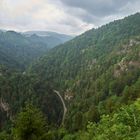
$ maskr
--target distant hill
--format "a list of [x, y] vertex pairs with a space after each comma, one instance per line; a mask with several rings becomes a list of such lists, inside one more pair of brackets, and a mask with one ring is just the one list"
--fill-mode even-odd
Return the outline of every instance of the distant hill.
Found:
[[[61, 36], [63, 36], [59, 38], [59, 34], [52, 35], [48, 36], [41, 36], [36, 34], [32, 34], [32, 32], [30, 35], [18, 33], [13, 31], [2, 31], [1, 29], [0, 34], [0, 65], [5, 65], [9, 67], [11, 67], [23, 69], [24, 68], [33, 61], [37, 59], [40, 56], [44, 54], [50, 49], [72, 38], [69, 37], [64, 35], [60, 35]], [[61, 38], [63, 39], [60, 40], [60, 38]], [[55, 37], [56, 36], [58, 37]]]
[[30, 36], [36, 34], [38, 36], [52, 38], [58, 40], [62, 43], [63, 43], [72, 39], [73, 37], [73, 36], [62, 34], [54, 32], [46, 31], [29, 31], [22, 33], [26, 35], [26, 36]]

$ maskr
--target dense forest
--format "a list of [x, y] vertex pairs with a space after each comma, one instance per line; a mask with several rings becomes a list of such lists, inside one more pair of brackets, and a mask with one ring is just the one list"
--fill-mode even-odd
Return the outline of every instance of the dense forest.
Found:
[[[92, 29], [73, 39], [46, 52], [42, 57], [28, 65], [24, 71], [19, 71], [18, 65], [13, 69], [9, 68], [12, 62], [8, 65], [9, 61], [7, 61], [7, 64], [1, 63], [0, 72], [0, 124], [1, 131], [0, 136], [1, 140], [78, 140], [113, 140], [139, 140], [140, 138], [140, 79], [140, 12], [122, 19], [112, 22], [97, 29]], [[67, 107], [67, 111], [64, 124], [61, 124], [63, 112], [63, 107], [61, 101], [54, 91], [55, 90], [59, 91], [64, 100]]]
[[1, 127], [5, 126], [4, 122], [7, 123], [6, 120], [7, 120], [11, 121], [17, 113], [21, 111], [24, 106], [29, 103], [30, 103], [36, 107], [41, 108], [41, 109], [44, 113], [48, 115], [49, 116], [46, 116], [49, 121], [50, 125], [51, 125], [53, 121], [53, 125], [56, 124], [56, 126], [60, 124], [62, 116], [62, 105], [58, 102], [60, 102], [58, 97], [57, 96], [50, 87], [47, 82], [40, 79], [37, 76], [33, 75], [27, 75], [26, 73], [22, 73], [22, 74], [18, 71], [12, 71], [12, 72], [7, 69], [1, 66], [0, 71], [0, 86], [1, 84], [0, 91], [0, 104], [1, 108], [0, 113], [4, 114], [0, 116], [0, 125]]

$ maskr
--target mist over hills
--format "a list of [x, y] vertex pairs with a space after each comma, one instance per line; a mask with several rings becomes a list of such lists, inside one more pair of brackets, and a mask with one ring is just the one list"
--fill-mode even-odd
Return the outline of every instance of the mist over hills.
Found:
[[22, 33], [28, 36], [30, 36], [36, 34], [38, 36], [43, 36], [55, 38], [59, 40], [60, 40], [61, 43], [63, 43], [72, 39], [73, 38], [75, 37], [73, 36], [67, 35], [54, 32], [48, 31], [29, 31]]

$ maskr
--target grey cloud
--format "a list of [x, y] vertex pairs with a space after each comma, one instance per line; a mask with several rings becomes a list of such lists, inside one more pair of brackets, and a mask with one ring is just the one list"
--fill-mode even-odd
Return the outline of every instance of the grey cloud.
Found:
[[137, 12], [140, 12], [140, 0], [59, 0], [64, 6], [65, 11], [69, 14], [76, 17], [85, 22], [91, 24], [93, 24], [94, 27], [98, 27], [102, 25], [110, 22], [114, 20], [122, 18], [129, 15], [133, 14]]
[[61, 0], [61, 2], [68, 6], [73, 7], [75, 7], [83, 9], [89, 13], [93, 15], [95, 15], [101, 17], [102, 17], [118, 13], [120, 9], [129, 3], [132, 3], [132, 7], [133, 5], [133, 3], [137, 2], [140, 0], [132, 0], [134, 1], [130, 0]]

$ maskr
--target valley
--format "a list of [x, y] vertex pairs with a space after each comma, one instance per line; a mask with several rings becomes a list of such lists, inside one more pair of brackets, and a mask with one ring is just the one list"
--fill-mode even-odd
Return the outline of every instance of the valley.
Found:
[[[0, 140], [113, 140], [138, 140], [140, 137], [139, 129], [140, 131], [140, 74], [140, 12], [121, 19], [113, 21], [98, 28], [89, 30], [82, 34], [73, 38], [69, 36], [55, 33], [36, 31], [31, 31], [23, 33], [23, 34], [12, 31], [0, 32]], [[53, 35], [50, 40], [50, 35]], [[60, 38], [62, 38], [61, 43]]]

